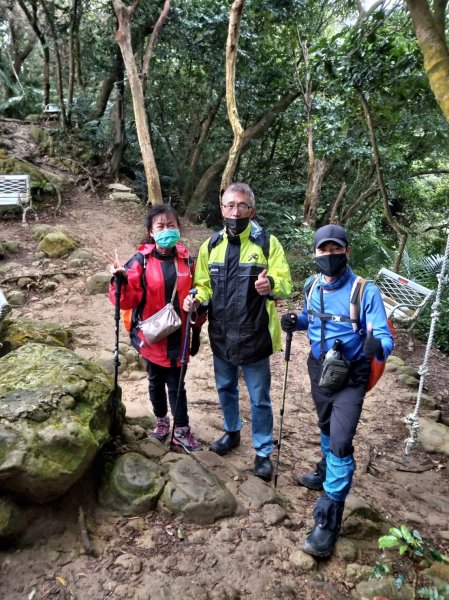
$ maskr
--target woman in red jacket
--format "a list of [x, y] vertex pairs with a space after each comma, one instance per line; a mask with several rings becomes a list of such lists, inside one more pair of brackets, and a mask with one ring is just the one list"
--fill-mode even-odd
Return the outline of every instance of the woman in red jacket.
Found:
[[[194, 263], [186, 248], [180, 242], [179, 219], [176, 212], [171, 206], [163, 204], [153, 207], [147, 217], [148, 238], [137, 250], [136, 254], [122, 267], [114, 263], [114, 273], [122, 273], [123, 281], [121, 289], [120, 306], [122, 310], [133, 309], [130, 335], [132, 344], [146, 361], [149, 383], [149, 395], [157, 421], [156, 427], [150, 435], [162, 441], [166, 440], [170, 432], [170, 420], [168, 413], [167, 392], [174, 423], [173, 442], [189, 452], [203, 449], [192, 432], [189, 423], [186, 392], [183, 381], [178, 398], [178, 390], [181, 372], [181, 356], [188, 325], [188, 315], [182, 308], [183, 302], [192, 287]], [[182, 321], [182, 327], [167, 337], [153, 344], [149, 343], [138, 326], [138, 321], [146, 319], [157, 312], [171, 300], [175, 285], [176, 291], [173, 304]], [[204, 316], [193, 325], [190, 356], [195, 355], [199, 348], [200, 323], [204, 321]], [[114, 305], [115, 280], [110, 286], [109, 297]]]

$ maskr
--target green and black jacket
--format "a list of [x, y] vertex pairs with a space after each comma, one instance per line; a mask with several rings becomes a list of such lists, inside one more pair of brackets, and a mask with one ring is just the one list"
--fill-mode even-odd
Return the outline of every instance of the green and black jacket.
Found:
[[[275, 236], [269, 235], [255, 222], [251, 221], [247, 228], [239, 236], [230, 237], [225, 230], [215, 234], [200, 247], [194, 281], [194, 285], [198, 292], [197, 299], [204, 304], [208, 304], [209, 336], [213, 354], [235, 365], [250, 364], [266, 358], [276, 351], [281, 350], [281, 328], [275, 305], [275, 300], [286, 298], [291, 292], [292, 285], [289, 267], [282, 246]], [[265, 268], [271, 284], [272, 296], [262, 296], [255, 290], [255, 283], [259, 275]]]

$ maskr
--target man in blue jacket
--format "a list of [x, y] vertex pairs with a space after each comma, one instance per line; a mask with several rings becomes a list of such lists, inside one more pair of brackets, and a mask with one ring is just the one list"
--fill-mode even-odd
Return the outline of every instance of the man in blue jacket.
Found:
[[[304, 308], [301, 314], [288, 313], [281, 318], [283, 331], [306, 330], [311, 346], [308, 365], [312, 396], [316, 409], [321, 436], [322, 457], [314, 473], [298, 475], [298, 483], [312, 490], [324, 490], [324, 494], [317, 501], [314, 512], [315, 526], [303, 545], [303, 551], [318, 557], [325, 557], [331, 554], [340, 529], [345, 500], [349, 492], [355, 467], [353, 453], [353, 438], [356, 432], [371, 371], [371, 359], [384, 362], [393, 349], [393, 341], [380, 292], [374, 284], [367, 282], [363, 290], [358, 315], [349, 307], [354, 306], [354, 289], [357, 277], [348, 265], [350, 249], [346, 230], [338, 225], [326, 225], [315, 232], [315, 259], [318, 275], [306, 280]], [[330, 350], [339, 346], [342, 353], [343, 361], [330, 356]]]

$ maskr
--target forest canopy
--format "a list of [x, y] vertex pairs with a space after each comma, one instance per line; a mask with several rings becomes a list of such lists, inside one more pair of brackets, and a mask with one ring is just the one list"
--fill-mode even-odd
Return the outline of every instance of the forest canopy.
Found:
[[[160, 0], [129, 5], [95, 0], [0, 0], [0, 114], [5, 118], [42, 119], [49, 104], [56, 106], [60, 119], [52, 134], [66, 140], [68, 135], [84, 146], [82, 157], [86, 167], [105, 164], [109, 178], [129, 177], [146, 202], [168, 201], [189, 218], [214, 226], [219, 222], [219, 189], [234, 137], [227, 109], [227, 41], [232, 8], [239, 3], [241, 10], [235, 58], [234, 93], [242, 137], [233, 178], [249, 182], [255, 190], [259, 217], [297, 258], [299, 270], [307, 271], [312, 229], [328, 222], [339, 222], [352, 232], [354, 260], [363, 274], [372, 275], [381, 264], [412, 273], [414, 263], [444, 252], [445, 234], [443, 225], [448, 217], [448, 127], [441, 87], [448, 86], [444, 7], [417, 0], [408, 3], [378, 2], [369, 6], [343, 0]], [[425, 26], [435, 30], [435, 47], [425, 48]], [[442, 53], [436, 66], [427, 56], [435, 57], [437, 49]], [[443, 70], [437, 81], [431, 79], [441, 63]], [[141, 125], [149, 130], [145, 138], [139, 132]]]

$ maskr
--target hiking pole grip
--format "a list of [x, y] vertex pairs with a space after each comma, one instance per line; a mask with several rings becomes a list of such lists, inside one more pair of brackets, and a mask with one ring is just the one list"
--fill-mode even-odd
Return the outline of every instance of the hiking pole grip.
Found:
[[191, 317], [194, 309], [194, 301], [196, 293], [197, 295], [197, 290], [193, 287], [189, 292], [190, 297], [191, 296], [192, 300], [187, 316], [186, 325], [186, 329], [181, 359], [181, 364], [187, 364], [187, 350], [190, 338]]
[[293, 333], [292, 331], [287, 331], [286, 336], [285, 354], [284, 355], [286, 363], [290, 360], [291, 348]]

